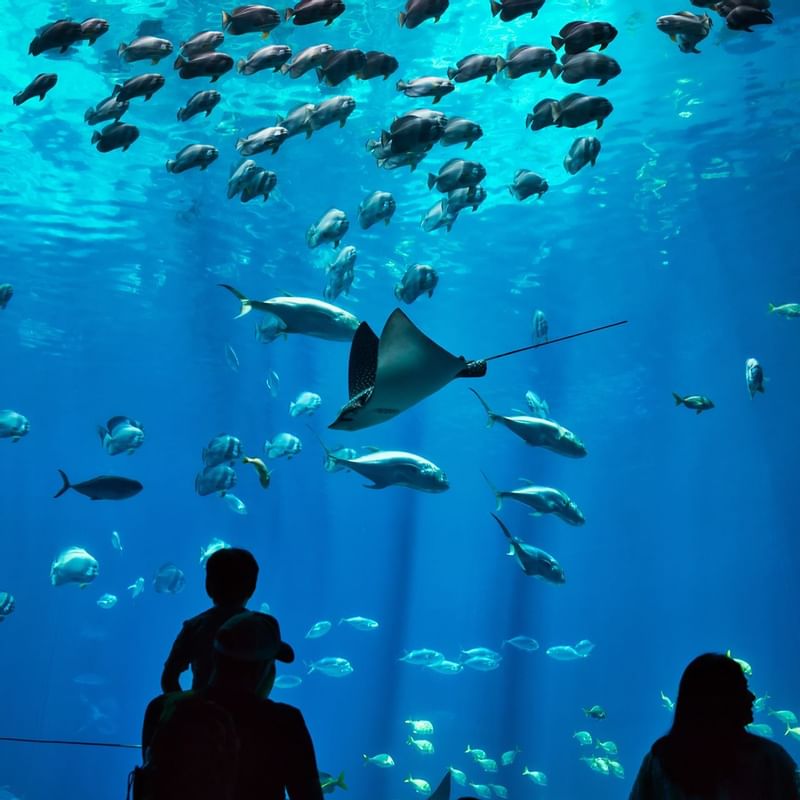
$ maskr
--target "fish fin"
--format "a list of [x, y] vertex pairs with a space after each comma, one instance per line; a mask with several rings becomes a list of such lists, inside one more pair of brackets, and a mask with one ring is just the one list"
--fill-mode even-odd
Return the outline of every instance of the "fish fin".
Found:
[[227, 12], [223, 10], [221, 13], [222, 26], [224, 30], [228, 26], [232, 23], [232, 16]]
[[598, 129], [602, 128], [604, 120], [603, 119], [599, 119], [597, 122], [597, 129]]
[[495, 494], [496, 502], [496, 506], [495, 510], [500, 511], [502, 507], [502, 498], [499, 491], [497, 489], [492, 483], [486, 474], [481, 470], [481, 474], [487, 483], [491, 490]]
[[233, 294], [240, 300], [241, 304], [240, 313], [234, 318], [239, 318], [247, 314], [252, 310], [252, 306], [250, 300], [244, 295], [232, 286], [225, 284], [218, 284], [220, 287], [225, 288]]
[[494, 18], [501, 12], [502, 8], [501, 4], [495, 0], [490, 0], [491, 13]]
[[556, 51], [560, 49], [564, 44], [564, 39], [560, 37], [556, 36], [551, 36], [551, 43], [553, 47]]
[[675, 400], [675, 405], [678, 406], [682, 404], [683, 403], [683, 399], [678, 393], [672, 392], [673, 396]]
[[155, 57], [151, 59], [151, 64], [154, 65], [158, 64], [159, 60], [159, 58], [157, 57]]
[[488, 416], [487, 427], [491, 427], [494, 423], [496, 416], [485, 401], [477, 391], [471, 388], [469, 390], [476, 396], [484, 408]]
[[427, 181], [429, 191], [436, 183], [438, 178], [434, 173], [429, 173]]
[[453, 80], [454, 77], [458, 74], [458, 70], [456, 68], [450, 67], [447, 70], [447, 76], [449, 80]]
[[261, 38], [265, 40], [268, 39], [270, 32], [268, 31], [263, 31], [261, 35]]
[[563, 71], [563, 66], [559, 64], [552, 64], [551, 71], [555, 79], [559, 77]]
[[237, 61], [236, 68], [238, 73], [241, 74], [246, 64], [246, 59], [242, 58]]
[[328, 19], [324, 27], [328, 27], [329, 26], [333, 23], [333, 19]]
[[608, 80], [607, 78], [604, 78], [600, 80], [597, 85], [599, 86], [603, 86], [607, 84]]
[[293, 9], [291, 8], [286, 8], [284, 14], [284, 19], [285, 21], [289, 21], [292, 17], [294, 13]]
[[405, 13], [401, 12], [398, 15], [398, 22], [400, 27], [404, 27], [406, 18], [407, 16]]
[[433, 99], [432, 104], [437, 104], [439, 103], [441, 99], [441, 95], [437, 96]]
[[64, 471], [59, 469], [58, 471], [61, 476], [63, 483], [62, 488], [54, 495], [54, 499], [59, 497], [65, 493], [68, 489], [72, 488], [68, 478]]

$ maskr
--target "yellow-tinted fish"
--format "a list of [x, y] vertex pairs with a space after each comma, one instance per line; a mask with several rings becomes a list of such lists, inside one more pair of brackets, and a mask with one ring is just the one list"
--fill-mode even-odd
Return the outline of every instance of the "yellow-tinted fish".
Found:
[[259, 481], [262, 487], [266, 489], [269, 487], [270, 483], [271, 474], [262, 460], [256, 457], [248, 457], [246, 456], [242, 458], [242, 462], [244, 463], [253, 465], [258, 475]]

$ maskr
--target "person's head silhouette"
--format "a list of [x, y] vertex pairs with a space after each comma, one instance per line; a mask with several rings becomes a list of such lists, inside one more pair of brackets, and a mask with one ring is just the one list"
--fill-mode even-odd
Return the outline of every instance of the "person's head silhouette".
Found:
[[224, 548], [213, 553], [206, 562], [206, 591], [216, 606], [243, 606], [255, 592], [259, 569], [256, 560], [249, 551], [239, 548]]
[[714, 732], [722, 735], [740, 733], [746, 725], [753, 722], [752, 704], [756, 698], [748, 688], [747, 680], [740, 665], [727, 655], [708, 653], [695, 658], [685, 669], [680, 682], [672, 733], [693, 731]]

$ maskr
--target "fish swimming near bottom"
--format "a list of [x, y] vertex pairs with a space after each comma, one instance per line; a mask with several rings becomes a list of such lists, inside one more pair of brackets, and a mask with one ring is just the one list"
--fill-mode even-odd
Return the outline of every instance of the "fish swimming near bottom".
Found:
[[536, 577], [551, 583], [562, 584], [566, 581], [563, 569], [555, 558], [546, 552], [540, 549], [527, 544], [512, 535], [506, 526], [496, 515], [492, 515], [511, 545], [508, 555], [513, 555], [526, 575]]
[[58, 498], [70, 489], [86, 496], [93, 500], [121, 500], [136, 496], [144, 487], [139, 481], [123, 477], [113, 476], [99, 476], [76, 484], [72, 484], [63, 470], [58, 469], [64, 485], [53, 497]]

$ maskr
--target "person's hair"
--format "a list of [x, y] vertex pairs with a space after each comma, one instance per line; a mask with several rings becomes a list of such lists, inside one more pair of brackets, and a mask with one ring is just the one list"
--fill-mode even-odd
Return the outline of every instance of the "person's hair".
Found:
[[685, 669], [680, 682], [673, 724], [668, 734], [657, 741], [651, 750], [657, 756], [668, 779], [687, 794], [705, 795], [713, 793], [734, 770], [739, 749], [746, 734], [744, 727], [748, 721], [744, 712], [747, 684], [742, 667], [727, 655], [708, 653], [695, 658]]
[[249, 551], [239, 548], [226, 548], [217, 551], [210, 556], [206, 563], [206, 592], [216, 605], [244, 604], [255, 592], [259, 569], [255, 558]]

